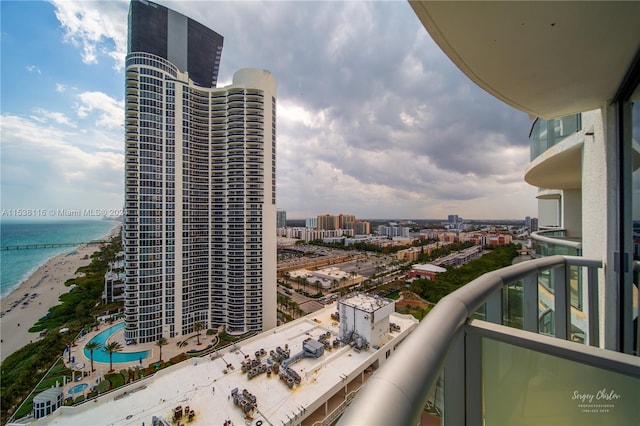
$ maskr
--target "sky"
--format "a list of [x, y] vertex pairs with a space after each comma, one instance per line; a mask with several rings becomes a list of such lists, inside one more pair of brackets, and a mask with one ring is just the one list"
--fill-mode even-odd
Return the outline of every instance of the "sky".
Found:
[[[286, 210], [288, 219], [312, 217], [322, 214], [355, 214], [357, 218], [438, 219], [453, 213], [468, 219], [522, 219], [526, 216], [537, 216], [536, 189], [522, 180], [529, 160], [528, 134], [533, 121], [525, 114], [490, 96], [465, 77], [434, 43], [406, 1], [346, 2], [156, 1], [213, 29], [225, 38], [217, 87], [229, 85], [236, 70], [249, 67], [269, 70], [277, 80], [277, 207]], [[128, 1], [2, 1], [1, 5], [0, 150], [1, 171], [0, 202], [4, 220], [22, 210], [49, 217], [64, 215], [60, 211], [119, 212], [124, 202], [124, 61], [126, 54]]]

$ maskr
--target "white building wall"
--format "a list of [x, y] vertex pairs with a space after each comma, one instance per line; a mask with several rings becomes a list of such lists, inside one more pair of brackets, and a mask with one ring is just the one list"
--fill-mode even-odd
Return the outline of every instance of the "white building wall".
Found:
[[605, 312], [613, 313], [617, 312], [617, 294], [615, 274], [608, 265], [613, 265], [613, 255], [616, 235], [617, 203], [615, 185], [615, 152], [615, 107], [603, 107], [603, 109], [584, 113], [582, 117], [585, 139], [583, 151], [582, 178], [582, 249], [584, 257], [603, 260], [604, 268], [599, 270], [600, 338], [600, 343], [608, 348], [614, 349], [617, 324], [617, 318], [609, 318], [604, 315]]
[[355, 333], [364, 338], [367, 342], [371, 342], [372, 333], [373, 313], [368, 313], [357, 308], [343, 303], [339, 303], [340, 323], [340, 338], [344, 341], [348, 341], [354, 333]]
[[373, 313], [373, 324], [370, 343], [373, 345], [379, 346], [385, 341], [386, 337], [389, 332], [389, 319], [391, 314], [395, 312], [395, 303], [390, 303], [384, 306]]
[[566, 233], [567, 237], [572, 237], [577, 238], [581, 237], [583, 233], [582, 226], [582, 193], [581, 189], [565, 189], [562, 196], [563, 212], [564, 212], [563, 223], [563, 228], [566, 229]]
[[276, 115], [271, 99], [276, 97], [276, 80], [268, 71], [257, 69], [242, 69], [233, 74], [233, 86], [264, 90], [264, 174], [262, 218], [262, 248], [263, 252], [262, 265], [262, 330], [268, 330], [277, 326], [276, 270], [277, 264], [277, 237], [275, 232], [277, 216], [275, 186], [275, 136], [272, 132], [272, 120]]

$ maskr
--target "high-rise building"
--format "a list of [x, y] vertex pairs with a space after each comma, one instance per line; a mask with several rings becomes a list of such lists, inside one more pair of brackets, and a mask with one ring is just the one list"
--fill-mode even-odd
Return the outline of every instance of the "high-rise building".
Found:
[[338, 225], [339, 229], [354, 229], [354, 224], [356, 221], [355, 215], [343, 214], [339, 214], [338, 219]]
[[355, 234], [358, 235], [366, 235], [371, 233], [370, 224], [370, 222], [364, 221], [365, 222], [356, 221], [354, 227], [355, 225]]
[[287, 225], [286, 211], [282, 209], [278, 209], [277, 212], [277, 220], [276, 227], [279, 228], [285, 228]]
[[329, 230], [348, 229], [353, 230], [356, 220], [355, 215], [344, 214], [334, 215], [327, 214], [323, 215], [319, 215], [317, 218], [317, 230]]
[[317, 218], [317, 230], [335, 230], [339, 229], [339, 225], [338, 216], [327, 214], [325, 215], [319, 215]]
[[129, 13], [129, 33], [126, 72], [125, 139], [126, 143], [125, 192], [125, 340], [132, 342], [151, 342], [161, 338], [192, 333], [197, 323], [207, 328], [224, 326], [232, 334], [269, 329], [276, 325], [276, 209], [275, 205], [276, 81], [268, 71], [252, 69], [237, 70], [229, 87], [215, 88], [222, 45], [222, 36], [185, 16], [159, 5], [145, 1], [132, 1]]
[[317, 217], [313, 217], [309, 218], [306, 218], [305, 221], [305, 227], [307, 228], [311, 228], [316, 229], [318, 221], [317, 222]]

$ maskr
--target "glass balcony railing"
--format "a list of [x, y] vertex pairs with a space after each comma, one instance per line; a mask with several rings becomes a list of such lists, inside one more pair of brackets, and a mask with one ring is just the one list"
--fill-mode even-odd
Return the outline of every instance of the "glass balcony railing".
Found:
[[552, 147], [573, 133], [581, 130], [582, 124], [581, 114], [577, 114], [557, 119], [550, 120], [536, 119], [533, 125], [529, 136], [530, 142], [530, 160], [532, 161], [548, 149]]
[[533, 241], [533, 246], [535, 254], [535, 257], [544, 257], [558, 255], [581, 256], [582, 252], [581, 242], [581, 238], [572, 238], [566, 236], [566, 230], [558, 228], [535, 232], [531, 233], [531, 237]]
[[[581, 239], [566, 237], [566, 229], [556, 228], [532, 233], [534, 258], [539, 258], [557, 255], [582, 256]], [[566, 279], [569, 280], [570, 298], [572, 308], [571, 315], [575, 326], [573, 340], [580, 341], [584, 323], [582, 311], [584, 304], [584, 279], [581, 268], [570, 265]], [[554, 317], [553, 309], [549, 307], [553, 305], [554, 289], [554, 281], [548, 272], [542, 272], [539, 279], [541, 299], [539, 304], [540, 308], [541, 333], [549, 334], [549, 330], [553, 327]]]
[[[545, 424], [580, 425], [619, 425], [636, 424], [640, 410], [640, 363], [638, 357], [599, 348], [600, 325], [598, 269], [602, 268], [602, 262], [573, 256], [553, 256], [520, 263], [484, 275], [442, 299], [396, 351], [366, 383], [339, 421], [339, 425], [439, 424], [452, 425], [522, 425]], [[572, 342], [573, 326], [570, 317], [570, 267], [580, 268], [586, 278], [586, 294], [584, 343]], [[555, 296], [553, 302], [555, 318], [551, 327], [552, 336], [541, 334], [539, 302], [540, 280], [554, 279]], [[605, 312], [606, 318], [617, 317], [618, 312]]]

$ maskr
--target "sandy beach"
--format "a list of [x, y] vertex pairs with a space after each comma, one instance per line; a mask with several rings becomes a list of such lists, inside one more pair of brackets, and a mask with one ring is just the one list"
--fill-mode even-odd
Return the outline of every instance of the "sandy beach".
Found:
[[[89, 265], [91, 261], [90, 256], [99, 249], [100, 245], [83, 245], [56, 256], [40, 267], [24, 282], [15, 290], [0, 301], [2, 316], [0, 320], [0, 360], [4, 361], [8, 356], [28, 343], [39, 339], [39, 333], [29, 333], [28, 329], [34, 325], [38, 319], [46, 315], [49, 309], [54, 306], [60, 304], [59, 299], [60, 295], [70, 290], [64, 284], [67, 280], [76, 276], [76, 272], [79, 267]], [[120, 224], [107, 235], [101, 239], [106, 239], [119, 232]]]

